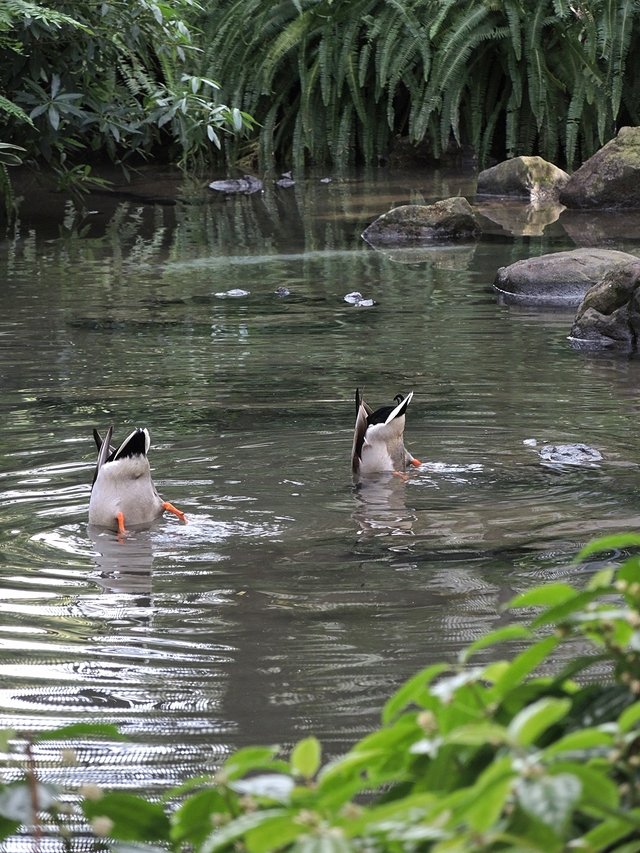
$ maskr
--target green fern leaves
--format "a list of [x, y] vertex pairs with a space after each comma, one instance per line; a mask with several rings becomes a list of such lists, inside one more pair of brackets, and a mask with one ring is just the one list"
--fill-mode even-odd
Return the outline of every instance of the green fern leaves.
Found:
[[358, 159], [370, 162], [387, 151], [398, 133], [417, 143], [427, 139], [435, 156], [451, 144], [472, 144], [481, 161], [486, 160], [499, 134], [509, 156], [534, 153], [572, 165], [589, 155], [614, 134], [621, 109], [633, 121], [638, 113], [635, 51], [640, 35], [640, 0], [351, 0], [207, 0], [201, 24], [203, 45], [201, 73], [222, 82], [221, 100], [236, 103], [260, 122], [260, 148], [267, 161], [332, 162], [338, 167]]

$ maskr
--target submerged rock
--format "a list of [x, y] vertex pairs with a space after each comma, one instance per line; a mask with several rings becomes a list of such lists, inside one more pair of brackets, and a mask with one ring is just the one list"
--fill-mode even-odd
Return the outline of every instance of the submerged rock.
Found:
[[498, 270], [493, 286], [502, 303], [535, 306], [578, 306], [588, 290], [611, 270], [636, 259], [633, 255], [613, 250], [582, 248], [575, 250], [548, 254], [519, 261]]
[[352, 292], [344, 296], [344, 301], [357, 307], [371, 307], [375, 304], [373, 299], [363, 297], [360, 292]]
[[569, 180], [569, 175], [551, 163], [537, 156], [520, 156], [500, 163], [479, 173], [477, 181], [477, 191], [479, 195], [485, 195], [529, 198], [532, 203], [557, 201], [560, 190]]
[[209, 184], [209, 188], [213, 190], [230, 194], [250, 194], [263, 190], [263, 185], [261, 180], [251, 175], [244, 175], [243, 179], [232, 179], [216, 181]]
[[455, 197], [436, 202], [431, 205], [405, 205], [397, 207], [379, 217], [360, 235], [373, 246], [395, 246], [416, 244], [422, 241], [445, 240], [467, 240], [476, 238], [481, 230], [471, 207], [467, 200], [461, 197]]
[[614, 348], [629, 351], [637, 349], [638, 338], [640, 334], [640, 259], [636, 259], [610, 271], [596, 284], [588, 290], [578, 310], [570, 335], [570, 341], [576, 348], [589, 349]]
[[640, 208], [640, 127], [623, 127], [614, 138], [583, 164], [571, 177], [560, 193], [560, 202], [569, 208]]
[[575, 444], [551, 445], [544, 445], [540, 451], [540, 458], [545, 462], [555, 465], [584, 465], [591, 467], [597, 462], [603, 459], [602, 454], [595, 449], [581, 443]]

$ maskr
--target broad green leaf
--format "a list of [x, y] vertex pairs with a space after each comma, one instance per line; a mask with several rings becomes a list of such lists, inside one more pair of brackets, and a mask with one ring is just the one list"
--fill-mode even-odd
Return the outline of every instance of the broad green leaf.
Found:
[[249, 747], [238, 750], [225, 761], [222, 768], [222, 774], [228, 779], [236, 779], [244, 775], [250, 771], [261, 769], [270, 768], [278, 751], [278, 747], [275, 746], [271, 747]]
[[3, 840], [14, 834], [20, 825], [21, 822], [17, 820], [12, 820], [0, 815], [0, 840]]
[[298, 742], [295, 746], [292, 752], [290, 762], [292, 771], [302, 777], [308, 779], [312, 778], [316, 773], [320, 767], [321, 755], [321, 747], [319, 741], [314, 737], [310, 737]]
[[576, 589], [567, 584], [561, 583], [553, 583], [539, 586], [518, 595], [511, 599], [506, 606], [510, 609], [522, 607], [539, 606], [549, 606], [556, 605], [569, 599], [577, 594]]
[[549, 758], [567, 752], [581, 752], [587, 750], [591, 750], [600, 747], [613, 747], [615, 740], [612, 734], [594, 728], [590, 728], [573, 732], [561, 738], [546, 748], [543, 753], [544, 758]]
[[230, 788], [241, 794], [274, 800], [284, 803], [288, 803], [296, 783], [289, 775], [268, 773], [249, 777], [245, 779], [235, 780], [228, 783]]
[[409, 706], [414, 705], [425, 708], [431, 707], [432, 702], [428, 686], [435, 677], [441, 673], [450, 669], [450, 665], [439, 663], [428, 667], [419, 672], [403, 685], [385, 704], [382, 714], [382, 721], [385, 725], [390, 723], [399, 714]]
[[637, 727], [637, 724], [640, 719], [640, 702], [636, 702], [624, 710], [621, 714], [618, 720], [618, 725], [622, 733], [627, 733]]
[[34, 738], [34, 742], [90, 737], [106, 737], [110, 739], [122, 741], [126, 739], [119, 731], [116, 725], [97, 723], [77, 723], [55, 729], [39, 732]]
[[[585, 844], [586, 850], [593, 851], [601, 851], [610, 849], [614, 849], [613, 846], [617, 841], [629, 835], [631, 827], [628, 821], [622, 815], [619, 817], [608, 817], [588, 831], [583, 837]], [[627, 814], [631, 817], [635, 814], [636, 819], [640, 821], [640, 810], [636, 809]], [[620, 848], [615, 848], [616, 853]]]
[[149, 842], [170, 840], [170, 823], [162, 805], [125, 792], [117, 791], [106, 794], [98, 800], [84, 799], [81, 806], [86, 818], [90, 820], [101, 817], [108, 817], [113, 823], [109, 836], [115, 840]]
[[575, 595], [571, 598], [547, 609], [532, 620], [531, 625], [534, 629], [548, 624], [565, 622], [570, 615], [575, 619], [579, 619], [582, 614], [579, 613], [585, 606], [602, 594], [602, 589], [597, 589], [583, 592]]
[[246, 833], [276, 817], [287, 816], [287, 810], [279, 808], [253, 812], [248, 812], [220, 828], [213, 831], [201, 845], [200, 853], [209, 853], [226, 848], [231, 843], [243, 837]]
[[515, 773], [506, 771], [503, 777], [495, 780], [478, 792], [470, 806], [461, 815], [476, 832], [486, 833], [499, 820], [505, 805], [511, 793]]
[[488, 646], [517, 639], [526, 639], [531, 637], [531, 632], [528, 627], [520, 625], [508, 625], [490, 633], [482, 637], [467, 647], [460, 653], [459, 657], [460, 663], [466, 663], [473, 654], [477, 651]]
[[297, 819], [297, 815], [289, 815], [272, 818], [262, 823], [257, 827], [248, 831], [244, 834], [243, 841], [249, 853], [266, 853], [286, 847], [301, 835], [309, 831], [309, 827]]
[[170, 817], [172, 842], [180, 846], [183, 842], [188, 841], [196, 848], [210, 835], [212, 826], [212, 815], [217, 814], [228, 814], [228, 806], [227, 801], [220, 792], [212, 788], [208, 788], [197, 792], [186, 799], [183, 803]]
[[0, 732], [0, 752], [5, 753], [9, 752], [9, 741], [16, 739], [17, 735], [16, 731], [12, 729], [2, 729]]
[[575, 563], [583, 562], [587, 557], [607, 551], [625, 549], [640, 546], [640, 535], [632, 533], [623, 533], [599, 538], [582, 548], [573, 561]]
[[488, 723], [484, 724], [476, 724], [464, 725], [454, 729], [442, 738], [442, 742], [450, 744], [462, 744], [476, 746], [486, 744], [499, 745], [508, 742], [509, 738], [507, 733], [507, 729], [498, 725]]
[[612, 568], [607, 568], [599, 570], [590, 579], [587, 586], [587, 590], [600, 590], [611, 585], [613, 581], [615, 573]]
[[548, 697], [537, 701], [523, 708], [512, 720], [508, 727], [508, 734], [511, 739], [522, 746], [528, 746], [534, 743], [541, 734], [567, 714], [571, 706], [571, 702], [567, 699], [559, 699]]
[[490, 697], [496, 700], [502, 698], [512, 689], [521, 683], [556, 647], [560, 643], [560, 638], [552, 635], [532, 645], [515, 658], [502, 675], [488, 691]]
[[546, 775], [538, 777], [520, 779], [515, 787], [519, 802], [523, 809], [551, 827], [560, 835], [574, 806], [580, 797], [582, 790], [582, 783], [576, 776], [566, 773], [550, 776]]

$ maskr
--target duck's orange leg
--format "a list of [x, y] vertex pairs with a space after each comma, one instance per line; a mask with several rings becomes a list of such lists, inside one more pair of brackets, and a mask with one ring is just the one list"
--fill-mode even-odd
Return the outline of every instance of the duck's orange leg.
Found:
[[118, 524], [118, 534], [121, 535], [129, 532], [125, 529], [124, 518], [124, 514], [120, 511], [116, 516]]
[[418, 460], [414, 458], [411, 460], [411, 464], [412, 464], [417, 467], [419, 467], [422, 463]]
[[181, 511], [168, 502], [163, 502], [163, 506], [165, 510], [169, 511], [176, 515], [179, 519], [185, 523], [188, 523], [185, 514]]

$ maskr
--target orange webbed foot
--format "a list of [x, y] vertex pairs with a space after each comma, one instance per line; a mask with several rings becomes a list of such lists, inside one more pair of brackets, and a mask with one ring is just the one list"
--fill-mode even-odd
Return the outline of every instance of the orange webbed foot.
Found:
[[169, 511], [176, 515], [179, 519], [185, 523], [188, 523], [185, 514], [181, 511], [168, 502], [163, 502], [163, 506], [165, 510]]
[[118, 535], [121, 536], [128, 533], [125, 527], [124, 518], [124, 514], [120, 511], [116, 516], [117, 521], [118, 525]]

